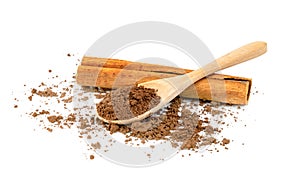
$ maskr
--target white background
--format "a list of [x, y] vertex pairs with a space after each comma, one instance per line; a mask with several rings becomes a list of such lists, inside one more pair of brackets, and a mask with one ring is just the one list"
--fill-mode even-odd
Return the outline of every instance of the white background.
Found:
[[[75, 185], [117, 184], [144, 185], [166, 184], [187, 185], [195, 184], [202, 185], [261, 185], [265, 184], [292, 185], [299, 185], [299, 141], [298, 86], [299, 74], [298, 70], [300, 33], [299, 24], [300, 11], [295, 1], [230, 1], [181, 1], [153, 1], [83, 1], [79, 2], [75, 1], [8, 1], [0, 3], [0, 47], [1, 63], [0, 72], [1, 80], [0, 111], [1, 115], [0, 144], [0, 185]], [[256, 121], [248, 124], [245, 128], [238, 127], [238, 131], [234, 127], [228, 132], [235, 140], [229, 150], [202, 157], [196, 155], [188, 158], [176, 157], [162, 164], [146, 168], [131, 168], [115, 165], [99, 157], [92, 161], [87, 160], [84, 150], [84, 145], [80, 144], [78, 137], [71, 132], [41, 133], [32, 131], [33, 121], [19, 116], [12, 108], [12, 93], [22, 92], [23, 83], [39, 81], [47, 77], [46, 73], [49, 67], [55, 67], [63, 73], [67, 52], [76, 53], [81, 57], [94, 41], [106, 33], [120, 26], [139, 21], [163, 21], [176, 24], [189, 30], [201, 38], [216, 57], [251, 41], [262, 40], [268, 42], [268, 53], [259, 58], [224, 71], [224, 73], [253, 78], [253, 84], [261, 93], [252, 97], [247, 108]]]

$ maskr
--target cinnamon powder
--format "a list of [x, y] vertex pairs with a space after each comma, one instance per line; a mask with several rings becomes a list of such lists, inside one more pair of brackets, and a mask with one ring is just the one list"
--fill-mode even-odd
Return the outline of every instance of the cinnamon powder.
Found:
[[[79, 115], [75, 110], [82, 109], [87, 109], [89, 114], [96, 106], [99, 115], [107, 119], [127, 119], [134, 115], [138, 115], [143, 113], [152, 108], [159, 103], [160, 99], [156, 94], [155, 90], [142, 87], [125, 88], [121, 90], [113, 91], [106, 91], [101, 89], [90, 87], [81, 87], [82, 95], [81, 99], [85, 100], [85, 93], [89, 93], [94, 92], [95, 97], [104, 99], [96, 105], [88, 105], [81, 108], [71, 108], [74, 101], [72, 92], [74, 87], [72, 81], [63, 80], [57, 83], [46, 83], [42, 82], [39, 86], [32, 88], [25, 93], [30, 103], [36, 98], [46, 99], [38, 105], [33, 105], [34, 109], [26, 114], [36, 120], [42, 128], [52, 133], [57, 129], [79, 129], [79, 138], [86, 138], [93, 139], [95, 131], [100, 126], [111, 134], [120, 133], [125, 136], [125, 143], [130, 143], [135, 139], [140, 139], [142, 143], [146, 143], [152, 140], [161, 140], [170, 141], [174, 147], [180, 147], [181, 149], [197, 151], [201, 147], [216, 144], [223, 146], [229, 145], [230, 141], [228, 138], [217, 139], [216, 135], [221, 133], [225, 124], [223, 118], [232, 118], [236, 123], [238, 120], [238, 114], [230, 110], [231, 105], [203, 101], [199, 99], [199, 105], [194, 105], [193, 100], [186, 103], [182, 103], [186, 100], [177, 97], [171, 102], [169, 106], [150, 117], [138, 122], [135, 122], [129, 125], [119, 125], [101, 122], [93, 116]], [[112, 103], [115, 99], [115, 95], [121, 97], [128, 94], [130, 98], [126, 101], [119, 99], [118, 104], [126, 103], [130, 109], [119, 108], [117, 112]], [[64, 107], [65, 113], [53, 110], [53, 105], [49, 105], [48, 99], [53, 99], [57, 101], [55, 107]], [[99, 142], [96, 142], [92, 144], [93, 150], [103, 148]], [[198, 113], [193, 111], [192, 106], [204, 108]], [[50, 78], [52, 81], [59, 79], [59, 75], [54, 75]], [[216, 121], [212, 121], [210, 116], [217, 116]], [[53, 74], [53, 70], [48, 70], [49, 74]], [[212, 123], [217, 123], [219, 126], [213, 126]], [[90, 159], [94, 159], [94, 155], [90, 155]], [[15, 103], [14, 108], [19, 108]], [[78, 125], [73, 125], [78, 122]]]
[[129, 119], [142, 114], [154, 107], [160, 102], [160, 97], [156, 94], [156, 90], [148, 88], [144, 88], [143, 86], [136, 86], [132, 87], [126, 87], [117, 89], [112, 91], [105, 96], [101, 102], [97, 104], [97, 111], [100, 117], [104, 118], [108, 120], [122, 120]]

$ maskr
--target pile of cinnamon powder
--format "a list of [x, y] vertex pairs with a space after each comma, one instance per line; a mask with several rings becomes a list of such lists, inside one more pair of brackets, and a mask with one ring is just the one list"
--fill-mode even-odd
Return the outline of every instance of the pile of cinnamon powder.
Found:
[[160, 97], [156, 94], [156, 90], [148, 88], [144, 88], [143, 86], [136, 86], [132, 87], [125, 87], [116, 89], [105, 95], [101, 102], [97, 104], [97, 111], [100, 117], [109, 120], [124, 120], [129, 119], [142, 114], [154, 107], [160, 102]]

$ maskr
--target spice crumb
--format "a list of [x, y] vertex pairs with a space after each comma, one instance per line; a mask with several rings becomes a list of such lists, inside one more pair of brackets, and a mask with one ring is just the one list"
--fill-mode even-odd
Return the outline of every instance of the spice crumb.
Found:
[[226, 138], [223, 138], [222, 143], [223, 146], [225, 146], [225, 145], [230, 143], [230, 140]]
[[90, 160], [93, 160], [95, 158], [94, 155], [90, 155]]

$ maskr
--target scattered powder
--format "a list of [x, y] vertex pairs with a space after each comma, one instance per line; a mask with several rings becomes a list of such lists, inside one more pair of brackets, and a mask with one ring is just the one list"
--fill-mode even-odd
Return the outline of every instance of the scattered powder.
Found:
[[[77, 100], [73, 97], [74, 83], [74, 74], [71, 80], [59, 80], [59, 75], [53, 75], [52, 70], [48, 70], [50, 77], [48, 83], [42, 82], [37, 86], [28, 90], [25, 94], [28, 102], [32, 102], [33, 110], [26, 113], [29, 116], [36, 120], [39, 127], [49, 132], [53, 132], [58, 129], [77, 129], [79, 132], [79, 138], [93, 141], [88, 149], [94, 151], [98, 149], [105, 149], [104, 152], [109, 150], [109, 146], [113, 145], [114, 141], [109, 141], [109, 145], [102, 145], [97, 140], [99, 131], [104, 130], [108, 131], [112, 135], [119, 133], [125, 137], [124, 143], [128, 144], [139, 139], [141, 144], [145, 144], [154, 140], [170, 141], [174, 148], [180, 147], [183, 150], [191, 150], [195, 152], [199, 149], [205, 146], [216, 145], [225, 146], [229, 144], [231, 140], [223, 137], [219, 139], [224, 126], [229, 125], [229, 123], [225, 123], [224, 118], [229, 119], [233, 123], [238, 121], [239, 114], [233, 108], [236, 106], [200, 100], [197, 104], [195, 101], [177, 97], [170, 104], [153, 115], [143, 120], [127, 125], [118, 125], [110, 123], [105, 123], [96, 118], [94, 111], [96, 107], [98, 113], [101, 117], [112, 120], [132, 118], [132, 115], [138, 115], [143, 113], [157, 105], [160, 101], [160, 97], [156, 95], [156, 91], [152, 89], [147, 89], [141, 86], [126, 87], [112, 91], [93, 87], [80, 87]], [[84, 105], [73, 107], [74, 101], [87, 102], [91, 99], [87, 94], [94, 94], [93, 99], [102, 99], [98, 104], [92, 105]], [[62, 111], [53, 110], [53, 108], [62, 108]], [[90, 155], [89, 159], [93, 160], [95, 155]], [[35, 99], [40, 100], [38, 103], [34, 103]], [[151, 158], [151, 154], [147, 153], [147, 157]], [[218, 148], [214, 148], [216, 152], [219, 152]], [[71, 53], [66, 55], [71, 58]], [[19, 108], [15, 103], [14, 108]], [[241, 105], [236, 108], [241, 110]], [[19, 101], [16, 97], [13, 101]], [[126, 100], [124, 95], [128, 95]], [[24, 99], [23, 104], [27, 104]], [[154, 145], [149, 146], [154, 149]]]
[[[129, 125], [116, 125], [118, 124], [100, 122], [101, 125], [112, 134], [117, 133], [121, 133], [126, 136], [125, 143], [132, 141], [132, 137], [136, 138], [141, 139], [141, 143], [145, 143], [151, 140], [163, 140], [170, 141], [175, 148], [179, 146], [184, 150], [195, 150], [205, 146], [218, 143], [224, 145], [229, 143], [226, 141], [219, 142], [214, 136], [222, 131], [221, 129], [212, 127], [208, 118], [209, 117], [202, 117], [210, 114], [212, 115], [212, 111], [213, 104], [206, 102], [200, 100], [200, 103], [203, 107], [202, 113], [198, 114], [187, 108], [191, 106], [191, 103], [181, 104], [181, 99], [177, 96], [166, 109], [165, 113], [158, 116], [154, 116], [150, 117], [138, 122], [135, 122]], [[218, 112], [219, 113], [214, 112], [214, 115], [222, 113], [226, 111]], [[214, 108], [217, 109], [216, 104], [215, 104]], [[217, 106], [223, 105], [222, 103]], [[200, 136], [200, 131], [202, 133]], [[180, 111], [181, 106], [182, 110]]]
[[[52, 91], [53, 88], [51, 87], [47, 87], [43, 90], [39, 90], [39, 92], [37, 89], [33, 88], [31, 92], [32, 93], [31, 98], [33, 95], [37, 95], [43, 97], [56, 97], [58, 96], [57, 93]], [[44, 83], [40, 83], [42, 84], [43, 87], [44, 85]]]
[[47, 118], [50, 123], [55, 123], [60, 124], [62, 119], [63, 119], [63, 117], [59, 115], [58, 116], [52, 115], [50, 116], [47, 117]]
[[[38, 124], [38, 126], [47, 131], [52, 132], [56, 129], [60, 129], [71, 128], [75, 124], [76, 120], [76, 115], [74, 114], [74, 110], [72, 101], [73, 93], [72, 94], [73, 86], [74, 82], [75, 84], [74, 75], [76, 73], [73, 73], [73, 78], [63, 79], [58, 76], [59, 75], [53, 74], [53, 69], [49, 69], [48, 72], [49, 76], [48, 79], [43, 81], [38, 85], [34, 87], [30, 88], [25, 84], [24, 85], [25, 92], [24, 95], [27, 99], [27, 103], [25, 98], [21, 103], [25, 106], [31, 105], [31, 110], [27, 110], [25, 114], [35, 119]], [[18, 109], [18, 104], [13, 107]], [[19, 100], [15, 98], [15, 101], [19, 101]]]
[[29, 114], [32, 115], [30, 116], [36, 117], [40, 115], [45, 115], [43, 114], [47, 115], [51, 113], [50, 112], [45, 110], [39, 111], [37, 108], [36, 111]]
[[100, 143], [98, 142], [94, 143], [92, 143], [91, 146], [95, 149], [100, 149], [101, 147]]

